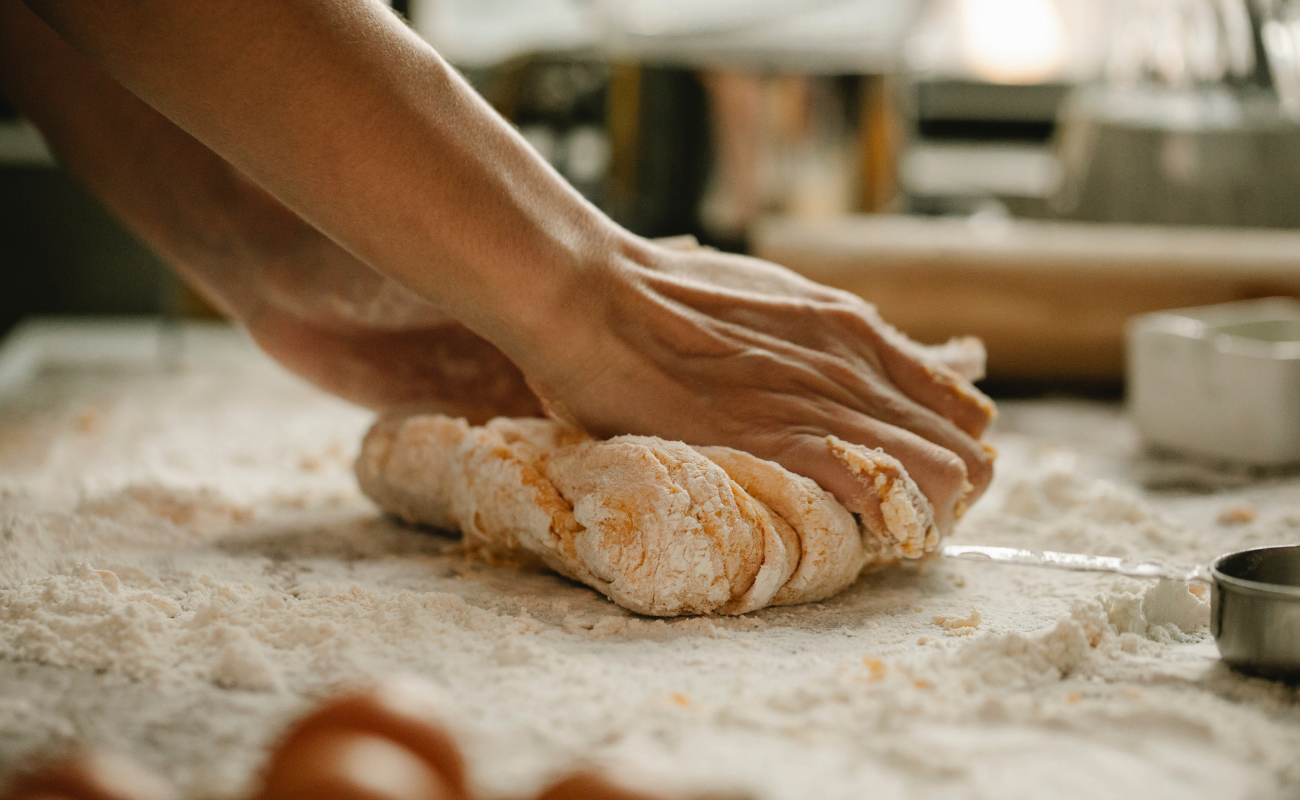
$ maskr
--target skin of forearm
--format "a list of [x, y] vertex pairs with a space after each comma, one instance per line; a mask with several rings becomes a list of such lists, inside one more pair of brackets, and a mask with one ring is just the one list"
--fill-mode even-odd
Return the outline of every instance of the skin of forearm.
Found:
[[313, 232], [231, 166], [122, 87], [80, 55], [17, 0], [0, 0], [0, 84], [8, 97], [34, 122], [59, 160], [139, 236], [200, 287], [210, 299], [232, 315], [247, 320], [259, 314], [264, 293], [257, 276], [259, 266]]
[[367, 0], [247, 0], [186, 4], [157, 0], [29, 0], [28, 5], [60, 34], [138, 96], [265, 187], [300, 216], [366, 262], [440, 306], [513, 356], [531, 356], [536, 350], [525, 342], [551, 329], [571, 290], [619, 249], [634, 247], [629, 236], [578, 195], [430, 48], [384, 8]]
[[209, 300], [252, 328], [270, 321], [267, 314], [291, 315], [323, 325], [405, 329], [447, 320], [397, 284], [367, 268], [283, 206], [236, 169], [120, 85], [75, 50], [18, 0], [0, 0], [0, 88], [34, 121], [60, 161], [145, 242], [198, 287]]
[[367, 267], [306, 223], [199, 142], [148, 106], [73, 49], [18, 0], [0, 0], [0, 88], [36, 123], [62, 163], [90, 187], [103, 203], [212, 301], [242, 322], [265, 350], [300, 375], [355, 402], [378, 409], [411, 405], [482, 421], [497, 414], [524, 416], [538, 413], [538, 403], [506, 357], [395, 282]]

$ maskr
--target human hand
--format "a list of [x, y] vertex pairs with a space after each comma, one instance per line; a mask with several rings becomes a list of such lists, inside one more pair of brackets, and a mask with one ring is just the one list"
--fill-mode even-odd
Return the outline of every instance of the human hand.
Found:
[[[871, 305], [853, 295], [813, 283], [775, 265], [760, 260], [689, 247], [643, 242], [623, 250], [618, 261], [572, 287], [577, 296], [564, 307], [585, 312], [555, 320], [555, 337], [538, 345], [536, 358], [520, 363], [552, 413], [601, 436], [629, 433], [653, 435], [699, 445], [725, 445], [766, 458], [817, 481], [855, 512], [878, 516], [881, 498], [859, 481], [829, 447], [827, 436], [882, 449], [900, 461], [933, 506], [936, 526], [944, 533], [991, 481], [993, 455], [979, 440], [995, 413], [992, 403], [956, 371], [941, 363], [938, 352], [911, 341], [883, 321]], [[955, 348], [968, 371], [973, 370], [970, 344]]]
[[[989, 458], [977, 442], [992, 408], [963, 381], [880, 321], [868, 304], [754, 260], [703, 251], [676, 251], [629, 236], [570, 187], [427, 44], [377, 4], [245, 2], [142, 8], [139, 3], [42, 3], [43, 19], [14, 3], [5, 19], [5, 92], [37, 120], [62, 160], [158, 251], [245, 320], [256, 339], [287, 366], [331, 391], [377, 409], [413, 403], [480, 421], [496, 414], [526, 415], [541, 410], [522, 375], [527, 374], [559, 413], [599, 434], [635, 432], [745, 449], [817, 480], [854, 508], [870, 511], [871, 501], [826, 451], [826, 435], [883, 447], [903, 463], [933, 503], [941, 529], [988, 480]], [[373, 283], [363, 261], [429, 299], [496, 346], [403, 301], [407, 315], [356, 302]], [[258, 256], [265, 241], [297, 243], [282, 252], [302, 293], [276, 292], [275, 263]], [[260, 202], [239, 185], [242, 174], [285, 203]], [[328, 263], [351, 252], [347, 266], [343, 283], [333, 284]], [[315, 102], [301, 102], [303, 85], [312, 85]]]
[[542, 407], [518, 368], [497, 348], [393, 280], [380, 275], [328, 239], [314, 232], [260, 253], [250, 270], [253, 302], [235, 310], [260, 346], [281, 364], [325, 390], [377, 411], [407, 406], [465, 418], [478, 425], [495, 416], [538, 416]]

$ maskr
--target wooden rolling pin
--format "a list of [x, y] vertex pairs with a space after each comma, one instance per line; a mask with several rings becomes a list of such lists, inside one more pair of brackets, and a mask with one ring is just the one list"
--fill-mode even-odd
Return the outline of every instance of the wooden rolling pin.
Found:
[[919, 217], [888, 215], [857, 215], [818, 219], [765, 217], [750, 232], [756, 256], [784, 265], [816, 281], [851, 291], [876, 304], [885, 318], [919, 341], [938, 343], [954, 335], [974, 334], [984, 339], [988, 350], [991, 379], [1116, 382], [1122, 380], [1124, 322], [1137, 313], [1269, 296], [1300, 296], [1300, 231], [1147, 226], [974, 217]]

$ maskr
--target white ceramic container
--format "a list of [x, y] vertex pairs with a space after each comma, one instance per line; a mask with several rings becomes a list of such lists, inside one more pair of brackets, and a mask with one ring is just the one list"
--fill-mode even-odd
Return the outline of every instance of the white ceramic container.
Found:
[[1272, 298], [1143, 314], [1128, 320], [1126, 364], [1128, 402], [1145, 443], [1189, 455], [1250, 465], [1272, 466], [1300, 462], [1300, 303], [1287, 298]]

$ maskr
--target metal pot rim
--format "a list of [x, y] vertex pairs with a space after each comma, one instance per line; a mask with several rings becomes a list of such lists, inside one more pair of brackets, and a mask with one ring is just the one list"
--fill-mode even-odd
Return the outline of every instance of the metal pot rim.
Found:
[[1221, 584], [1232, 589], [1274, 599], [1300, 602], [1300, 586], [1292, 586], [1256, 581], [1240, 578], [1223, 573], [1219, 568], [1221, 563], [1226, 559], [1254, 552], [1286, 550], [1300, 548], [1300, 544], [1266, 546], [1231, 552], [1218, 557], [1211, 565], [1210, 572], [1216, 584]]

